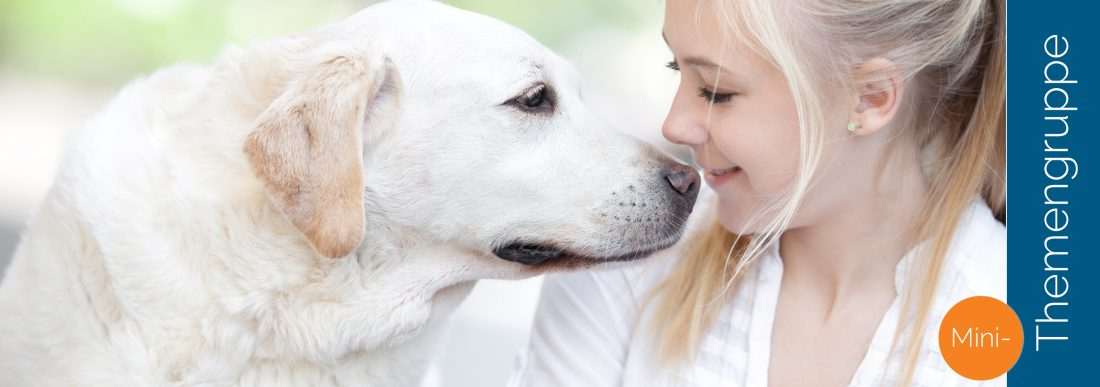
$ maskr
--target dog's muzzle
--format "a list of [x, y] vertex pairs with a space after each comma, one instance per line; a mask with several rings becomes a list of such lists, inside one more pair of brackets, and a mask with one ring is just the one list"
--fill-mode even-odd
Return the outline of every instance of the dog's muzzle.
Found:
[[574, 260], [596, 262], [626, 261], [644, 258], [675, 243], [681, 234], [687, 217], [691, 213], [700, 190], [700, 178], [698, 172], [686, 165], [669, 161], [657, 177], [661, 181], [655, 181], [650, 185], [662, 199], [667, 213], [671, 215], [659, 233], [641, 238], [650, 241], [662, 241], [655, 245], [641, 246], [625, 246], [621, 253], [609, 256], [602, 254], [595, 256], [572, 250], [567, 247], [559, 247], [554, 243], [543, 241], [537, 236], [510, 242], [494, 249], [493, 253], [502, 259], [526, 265], [536, 265], [559, 258], [566, 258]]

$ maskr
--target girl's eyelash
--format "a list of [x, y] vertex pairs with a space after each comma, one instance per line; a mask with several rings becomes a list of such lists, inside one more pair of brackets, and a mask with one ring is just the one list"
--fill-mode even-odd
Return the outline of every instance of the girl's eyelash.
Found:
[[[704, 87], [699, 87], [699, 96], [705, 99], [708, 103], [721, 104], [729, 101], [737, 93], [719, 93], [709, 90]], [[677, 61], [675, 59], [666, 63], [665, 67], [675, 71], [679, 71], [680, 67]]]
[[727, 102], [734, 96], [737, 94], [735, 93], [717, 93], [713, 91], [709, 90], [704, 87], [699, 87], [699, 92], [698, 96], [703, 97], [707, 102], [712, 103], [719, 104]]

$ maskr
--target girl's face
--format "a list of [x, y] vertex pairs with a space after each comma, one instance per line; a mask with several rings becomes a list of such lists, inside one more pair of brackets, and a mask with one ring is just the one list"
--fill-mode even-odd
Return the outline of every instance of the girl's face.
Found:
[[748, 47], [736, 41], [723, 42], [723, 32], [718, 21], [708, 9], [696, 14], [697, 0], [667, 0], [666, 5], [664, 32], [665, 39], [674, 56], [674, 62], [669, 67], [679, 67], [681, 80], [663, 129], [664, 136], [673, 142], [691, 146], [696, 163], [704, 170], [705, 181], [717, 194], [719, 201], [717, 212], [720, 221], [729, 231], [752, 233], [760, 230], [744, 228], [752, 215], [774, 200], [783, 200], [786, 190], [793, 186], [797, 175], [800, 147], [799, 123], [794, 99], [781, 72]]

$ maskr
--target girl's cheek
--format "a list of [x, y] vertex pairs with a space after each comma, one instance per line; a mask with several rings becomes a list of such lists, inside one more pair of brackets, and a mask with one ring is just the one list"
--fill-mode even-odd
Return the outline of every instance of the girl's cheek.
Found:
[[721, 130], [712, 130], [710, 134], [717, 148], [725, 155], [730, 158], [735, 158], [740, 159], [742, 156], [744, 145], [747, 142], [751, 143], [751, 139], [742, 134], [741, 128], [736, 125], [727, 124], [720, 126]]

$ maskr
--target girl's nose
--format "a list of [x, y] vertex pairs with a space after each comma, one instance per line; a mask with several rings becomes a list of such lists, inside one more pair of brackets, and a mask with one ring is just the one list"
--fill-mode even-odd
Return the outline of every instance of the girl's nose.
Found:
[[670, 110], [662, 127], [662, 134], [668, 140], [674, 143], [694, 147], [701, 146], [706, 143], [708, 135], [704, 124], [705, 112], [696, 111], [690, 102], [689, 96], [685, 96], [683, 92], [678, 92], [672, 103]]

